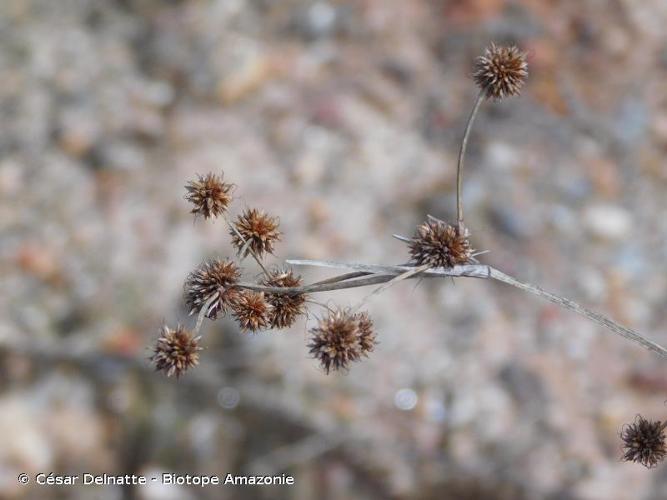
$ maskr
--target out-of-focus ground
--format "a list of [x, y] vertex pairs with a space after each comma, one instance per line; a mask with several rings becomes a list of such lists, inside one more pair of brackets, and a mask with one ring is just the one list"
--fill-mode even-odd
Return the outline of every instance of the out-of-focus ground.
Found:
[[[191, 324], [181, 299], [186, 274], [206, 257], [232, 255], [223, 222], [192, 221], [182, 186], [197, 173], [224, 170], [226, 179], [237, 184], [235, 210], [257, 205], [280, 217], [284, 238], [273, 262], [299, 257], [382, 263], [405, 262], [407, 249], [390, 234], [410, 234], [427, 213], [451, 220], [455, 217], [454, 180], [458, 143], [476, 91], [470, 79], [473, 60], [490, 41], [515, 42], [529, 52], [530, 78], [522, 97], [484, 105], [471, 138], [464, 191], [467, 223], [484, 262], [597, 309], [667, 344], [667, 33], [667, 4], [664, 0], [564, 2], [491, 0], [185, 1], [4, 0], [0, 4], [0, 494], [1, 498], [198, 499], [228, 498], [345, 499], [666, 499], [667, 465], [653, 470], [620, 462], [620, 427], [638, 414], [667, 419], [667, 365], [657, 357], [572, 314], [513, 289], [480, 280], [405, 282], [369, 301], [381, 342], [371, 357], [344, 374], [325, 375], [306, 349], [308, 320], [287, 331], [243, 336], [231, 321], [206, 322], [201, 366], [178, 381], [153, 373], [146, 360], [162, 322]], [[73, 488], [18, 485], [18, 473], [290, 473], [297, 479], [294, 488]], [[321, 301], [350, 307], [369, 291], [354, 290], [319, 297]], [[308, 280], [329, 276], [323, 271], [302, 270]], [[249, 279], [258, 270], [248, 261]]]

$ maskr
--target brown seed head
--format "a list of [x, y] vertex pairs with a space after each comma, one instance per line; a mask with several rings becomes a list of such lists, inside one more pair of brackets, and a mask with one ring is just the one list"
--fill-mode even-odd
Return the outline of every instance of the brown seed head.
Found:
[[317, 326], [310, 330], [311, 340], [308, 346], [310, 354], [319, 360], [327, 374], [332, 370], [348, 369], [350, 362], [359, 360], [362, 354], [367, 354], [372, 348], [375, 342], [372, 330], [372, 324], [366, 313], [354, 314], [345, 310], [332, 311], [320, 320]]
[[180, 325], [174, 330], [164, 325], [154, 348], [154, 352], [150, 359], [155, 365], [156, 371], [162, 371], [169, 377], [174, 375], [178, 378], [190, 368], [196, 366], [199, 360], [199, 356], [198, 352], [202, 349], [198, 344], [200, 337], [194, 337], [192, 333]]
[[244, 331], [255, 332], [259, 330], [267, 328], [270, 324], [271, 306], [266, 300], [263, 292], [259, 292], [244, 290], [233, 306], [233, 315], [238, 322], [240, 327]]
[[367, 312], [362, 312], [355, 315], [355, 319], [357, 320], [358, 328], [358, 340], [361, 353], [365, 355], [372, 351], [377, 343], [373, 322]]
[[626, 424], [621, 432], [621, 436], [624, 451], [623, 460], [626, 461], [638, 462], [648, 468], [653, 468], [664, 459], [667, 454], [667, 448], [665, 430], [667, 422], [655, 421], [650, 421], [639, 415], [632, 424]]
[[235, 230], [229, 231], [232, 236], [232, 243], [237, 249], [237, 251], [245, 257], [249, 255], [251, 251], [255, 253], [257, 257], [261, 257], [265, 253], [273, 253], [273, 245], [275, 241], [279, 241], [281, 234], [278, 230], [278, 220], [261, 210], [253, 209], [247, 209], [240, 215], [234, 223]]
[[205, 219], [218, 216], [226, 211], [232, 199], [231, 192], [233, 185], [228, 183], [223, 182], [223, 175], [217, 175], [210, 173], [205, 176], [198, 175], [198, 179], [194, 181], [190, 181], [185, 187], [187, 192], [185, 196], [186, 200], [192, 203], [194, 207], [190, 212], [196, 215], [203, 215]]
[[478, 87], [485, 92], [487, 98], [501, 99], [519, 94], [528, 74], [526, 58], [526, 54], [519, 51], [516, 46], [500, 47], [492, 43], [485, 51], [483, 55], [478, 57], [475, 63], [473, 78]]
[[240, 293], [235, 286], [241, 274], [239, 269], [233, 261], [216, 259], [205, 262], [188, 276], [185, 283], [185, 300], [191, 314], [197, 313], [209, 300], [213, 299], [205, 315], [214, 321], [220, 313], [224, 316], [238, 298]]
[[464, 227], [462, 231], [457, 227], [438, 220], [430, 218], [418, 227], [416, 233], [408, 245], [412, 261], [417, 265], [427, 264], [433, 267], [441, 267], [448, 268], [458, 265], [462, 265], [470, 262], [472, 258], [472, 251], [469, 239], [469, 232]]
[[[297, 317], [305, 313], [305, 306], [306, 294], [267, 294], [267, 301], [272, 305], [271, 320], [271, 327], [280, 329], [290, 327], [296, 321]], [[296, 276], [291, 269], [279, 269], [270, 271], [270, 278], [266, 278], [262, 284], [266, 286], [285, 288], [291, 288], [301, 286], [302, 280], [300, 276]]]

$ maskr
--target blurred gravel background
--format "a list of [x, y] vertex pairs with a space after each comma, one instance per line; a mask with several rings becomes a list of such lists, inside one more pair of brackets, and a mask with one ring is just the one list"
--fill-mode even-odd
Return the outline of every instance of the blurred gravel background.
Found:
[[[370, 358], [344, 374], [326, 376], [306, 352], [306, 321], [289, 331], [244, 336], [227, 320], [206, 324], [202, 364], [178, 382], [153, 373], [145, 359], [162, 323], [188, 322], [181, 295], [185, 275], [205, 257], [232, 254], [223, 223], [192, 222], [182, 186], [196, 174], [224, 170], [226, 179], [238, 185], [235, 210], [257, 205], [280, 217], [285, 236], [275, 260], [298, 257], [386, 263], [405, 262], [407, 251], [391, 234], [410, 234], [427, 213], [454, 220], [455, 160], [462, 131], [476, 93], [470, 77], [473, 60], [491, 40], [516, 43], [529, 52], [530, 78], [523, 96], [483, 107], [472, 136], [465, 178], [465, 207], [475, 249], [490, 250], [482, 261], [595, 308], [665, 344], [667, 340], [667, 167], [667, 4], [662, 0], [519, 1], [503, 0], [228, 0], [208, 1], [108, 0], [3, 0], [0, 11], [0, 498], [57, 499], [352, 499], [667, 499], [667, 465], [654, 470], [620, 462], [619, 428], [639, 413], [651, 418], [667, 419], [667, 372], [664, 361], [574, 315], [503, 285], [473, 280], [402, 283], [369, 303], [382, 342]], [[297, 479], [294, 488], [50, 488], [16, 483], [18, 472], [72, 473], [290, 473]], [[343, 306], [354, 305], [368, 290], [319, 297]], [[303, 270], [308, 280], [326, 277], [322, 271]]]

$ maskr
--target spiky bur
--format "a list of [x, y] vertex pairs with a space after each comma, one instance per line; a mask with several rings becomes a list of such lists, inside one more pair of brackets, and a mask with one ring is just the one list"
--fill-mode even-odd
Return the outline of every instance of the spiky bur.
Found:
[[349, 368], [350, 363], [359, 360], [364, 355], [373, 350], [376, 341], [372, 323], [366, 312], [354, 314], [346, 310], [337, 310], [320, 319], [317, 325], [310, 330], [311, 338], [308, 348], [311, 355], [318, 360], [327, 374], [333, 371]]
[[210, 173], [205, 176], [198, 175], [198, 180], [190, 181], [185, 187], [187, 192], [184, 198], [195, 206], [190, 212], [196, 215], [201, 215], [206, 219], [219, 216], [225, 212], [232, 200], [231, 192], [233, 188], [232, 184], [223, 182], [223, 175], [217, 175]]
[[367, 356], [369, 352], [372, 352], [377, 342], [373, 322], [367, 312], [362, 312], [355, 315], [355, 319], [357, 320], [358, 328], [358, 337], [359, 347], [362, 354]]
[[232, 238], [232, 243], [240, 255], [247, 257], [252, 251], [260, 259], [266, 252], [272, 254], [274, 249], [274, 243], [280, 240], [281, 234], [278, 230], [278, 222], [277, 218], [269, 216], [266, 212], [256, 209], [246, 209], [237, 219], [233, 224], [235, 228], [230, 231]]
[[469, 240], [469, 231], [464, 227], [460, 228], [435, 219], [429, 219], [418, 227], [416, 233], [408, 244], [412, 262], [417, 265], [429, 265], [433, 267], [439, 267], [450, 268], [457, 265], [465, 265], [473, 260], [473, 252]]
[[526, 54], [521, 52], [516, 46], [498, 46], [493, 43], [486, 48], [484, 54], [476, 59], [473, 77], [475, 82], [488, 98], [501, 99], [519, 94], [528, 74], [526, 58]]
[[667, 426], [667, 421], [663, 422], [659, 421], [650, 421], [639, 415], [632, 424], [625, 425], [621, 433], [621, 438], [623, 442], [623, 460], [626, 461], [638, 462], [648, 468], [652, 468], [664, 460], [667, 453], [667, 448], [665, 430]]
[[240, 294], [238, 299], [233, 306], [233, 314], [241, 329], [245, 331], [255, 332], [259, 330], [265, 329], [270, 326], [271, 306], [266, 300], [263, 292], [257, 292], [245, 290]]
[[153, 355], [149, 358], [154, 364], [157, 371], [162, 371], [170, 378], [173, 374], [178, 378], [182, 375], [189, 369], [197, 365], [199, 360], [199, 356], [198, 352], [202, 349], [198, 344], [200, 337], [196, 337], [189, 331], [179, 325], [176, 329], [172, 329], [165, 325], [161, 329], [160, 336], [155, 344]]
[[[288, 328], [293, 325], [297, 318], [305, 313], [305, 306], [306, 294], [269, 294], [265, 297], [272, 307], [270, 319], [271, 323], [271, 327], [279, 329]], [[262, 283], [265, 286], [285, 288], [294, 288], [302, 285], [302, 280], [300, 276], [295, 275], [291, 269], [279, 269], [270, 271], [269, 277], [265, 278]]]
[[242, 274], [236, 264], [228, 259], [224, 260], [214, 259], [203, 263], [187, 277], [184, 287], [186, 305], [190, 308], [190, 314], [198, 313], [204, 305], [212, 299], [205, 314], [210, 320], [215, 320], [219, 314], [225, 315], [240, 296], [240, 290], [234, 287]]

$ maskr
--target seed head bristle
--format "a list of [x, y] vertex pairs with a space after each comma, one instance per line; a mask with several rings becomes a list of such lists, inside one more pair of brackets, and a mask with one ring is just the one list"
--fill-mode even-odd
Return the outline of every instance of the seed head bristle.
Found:
[[519, 94], [528, 74], [526, 58], [526, 54], [521, 52], [516, 46], [497, 46], [493, 43], [486, 48], [484, 54], [476, 59], [473, 77], [479, 88], [485, 92], [487, 98], [502, 99], [509, 96], [514, 96]]
[[[305, 305], [306, 295], [302, 293], [298, 294], [276, 294], [268, 293], [265, 297], [272, 307], [271, 318], [271, 327], [279, 329], [287, 328], [293, 325], [297, 318], [305, 313]], [[285, 288], [291, 288], [301, 286], [302, 280], [300, 276], [295, 275], [291, 269], [278, 269], [270, 271], [270, 277], [265, 278], [262, 284], [265, 286]]]
[[198, 175], [198, 179], [187, 183], [185, 187], [187, 192], [184, 198], [195, 206], [190, 212], [196, 215], [201, 215], [206, 219], [219, 216], [225, 212], [232, 200], [231, 192], [233, 188], [232, 184], [223, 182], [223, 174], [217, 175], [210, 173], [205, 176]]
[[223, 317], [239, 297], [240, 291], [234, 286], [242, 274], [236, 264], [230, 260], [215, 259], [202, 264], [187, 277], [184, 287], [186, 304], [190, 309], [190, 314], [198, 313], [209, 300], [214, 299], [207, 309], [206, 316], [213, 321], [222, 313]]
[[259, 292], [244, 290], [240, 295], [238, 299], [233, 306], [233, 315], [238, 322], [240, 327], [244, 331], [255, 332], [259, 330], [265, 329], [270, 326], [271, 306], [266, 300], [263, 292]]
[[318, 360], [327, 374], [332, 370], [348, 369], [351, 362], [359, 360], [362, 354], [367, 354], [375, 344], [375, 336], [372, 329], [372, 323], [366, 313], [354, 314], [346, 310], [337, 310], [320, 319], [317, 325], [310, 330], [311, 338], [308, 348], [311, 355]]
[[266, 212], [256, 209], [248, 209], [238, 216], [234, 224], [236, 231], [230, 230], [232, 237], [232, 243], [241, 256], [246, 257], [253, 251], [259, 259], [266, 253], [272, 254], [274, 249], [273, 246], [275, 242], [280, 240], [281, 234], [278, 230], [278, 222], [277, 218], [269, 216]]
[[355, 315], [358, 326], [358, 336], [359, 346], [361, 353], [367, 356], [369, 352], [372, 352], [377, 342], [373, 322], [367, 312], [362, 312]]
[[178, 378], [189, 369], [197, 365], [199, 360], [199, 356], [198, 352], [202, 349], [198, 344], [200, 337], [194, 337], [192, 333], [180, 325], [174, 330], [165, 325], [161, 328], [161, 333], [154, 347], [154, 351], [150, 359], [155, 365], [156, 370], [164, 372], [169, 377], [174, 375]]
[[430, 218], [418, 227], [414, 236], [408, 244], [412, 262], [418, 265], [429, 265], [433, 267], [450, 268], [454, 266], [466, 264], [471, 261], [473, 252], [469, 240], [469, 231], [464, 227], [460, 228], [435, 219]]
[[621, 438], [623, 442], [624, 455], [622, 457], [624, 461], [638, 462], [648, 468], [652, 468], [664, 460], [667, 455], [667, 447], [665, 430], [667, 422], [655, 421], [649, 421], [639, 414], [633, 423], [625, 425], [621, 433]]

